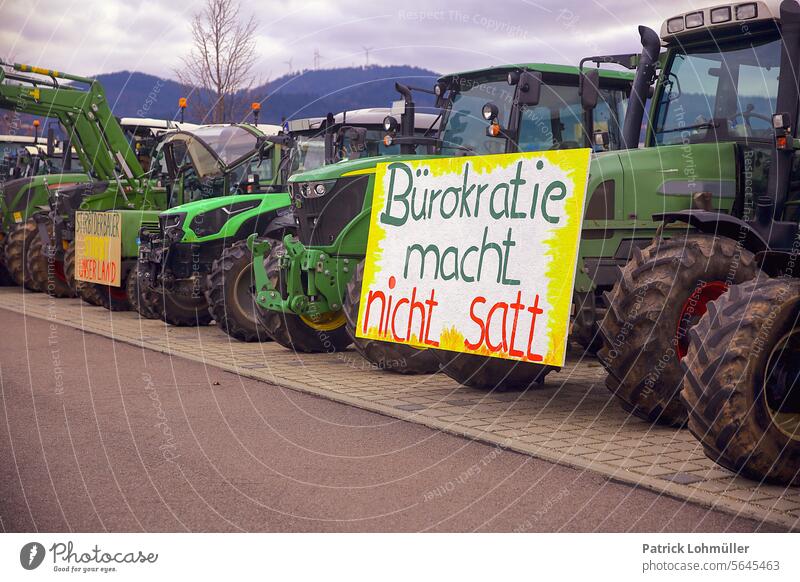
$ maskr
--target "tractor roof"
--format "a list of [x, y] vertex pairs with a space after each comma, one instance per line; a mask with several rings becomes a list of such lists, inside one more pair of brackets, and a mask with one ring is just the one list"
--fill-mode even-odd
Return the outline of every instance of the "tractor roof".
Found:
[[[33, 144], [36, 139], [32, 136], [8, 135], [0, 135], [0, 143], [10, 143], [29, 144]], [[46, 141], [41, 135], [38, 139], [38, 141], [42, 142]]]
[[[509, 64], [445, 75], [438, 80], [445, 81], [455, 78], [460, 77], [482, 76], [495, 74], [503, 75], [511, 71], [523, 69], [545, 73], [573, 75], [577, 78], [580, 72], [580, 68], [572, 65], [562, 65], [542, 63], [524, 63], [520, 64]], [[634, 79], [634, 74], [626, 71], [618, 71], [614, 70], [600, 69], [600, 79], [631, 81]]]
[[662, 24], [660, 32], [661, 39], [666, 42], [673, 39], [696, 34], [706, 31], [724, 30], [735, 27], [738, 31], [743, 26], [780, 20], [780, 5], [783, 0], [763, 0], [755, 2], [735, 2], [723, 4], [716, 4], [704, 8], [700, 8], [677, 14], [666, 19]]
[[[402, 112], [390, 108], [374, 107], [340, 112], [334, 115], [334, 123], [361, 127], [366, 126], [383, 126], [384, 119], [390, 115], [398, 115]], [[326, 120], [325, 116], [290, 120], [288, 126], [291, 132], [298, 133], [314, 133], [320, 131]], [[415, 116], [415, 128], [427, 130], [433, 123], [438, 121], [437, 115], [416, 111]]]
[[[393, 113], [393, 109], [384, 107], [376, 107], [353, 110], [337, 113], [334, 118], [336, 124], [344, 123], [357, 126], [372, 125], [377, 125], [382, 126], [385, 118]], [[427, 113], [415, 112], [415, 124], [417, 129], [428, 129], [438, 116]], [[396, 110], [394, 114], [399, 114]]]

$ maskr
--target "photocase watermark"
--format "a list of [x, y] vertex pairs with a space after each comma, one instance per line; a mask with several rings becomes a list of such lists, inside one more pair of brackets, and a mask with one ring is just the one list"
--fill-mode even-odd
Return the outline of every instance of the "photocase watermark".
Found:
[[480, 13], [457, 10], [400, 10], [397, 18], [404, 21], [452, 23], [478, 26], [492, 33], [522, 39], [529, 39], [529, 30], [517, 24]]
[[159, 429], [165, 440], [158, 447], [164, 459], [169, 462], [175, 463], [181, 455], [177, 451], [177, 446], [174, 434], [168, 422], [167, 416], [162, 404], [157, 390], [149, 373], [143, 372], [142, 379], [144, 383], [144, 390], [150, 399], [159, 421], [154, 426]]
[[146, 117], [154, 105], [157, 103], [159, 96], [161, 90], [165, 84], [161, 79], [158, 79], [147, 95], [141, 107], [137, 111], [137, 117]]
[[387, 370], [404, 368], [407, 364], [407, 360], [404, 358], [383, 360], [380, 362], [372, 362], [365, 359], [350, 352], [337, 352], [337, 359], [341, 362], [353, 369], [366, 370]]
[[47, 551], [41, 543], [35, 542], [29, 542], [22, 547], [20, 553], [20, 565], [26, 570], [33, 570], [42, 565], [48, 553], [52, 559], [52, 568], [53, 572], [70, 573], [110, 573], [119, 571], [121, 565], [143, 565], [156, 563], [159, 557], [158, 553], [139, 550], [129, 551], [106, 551], [97, 544], [86, 550], [77, 550], [72, 541], [53, 543]]
[[54, 384], [54, 390], [55, 394], [59, 395], [63, 394], [65, 389], [64, 382], [64, 371], [59, 344], [59, 328], [57, 324], [53, 322], [58, 319], [58, 311], [55, 298], [51, 295], [48, 302], [48, 317], [51, 321], [48, 326], [48, 337], [47, 339], [52, 369]]
[[523, 533], [531, 530], [537, 522], [550, 512], [553, 508], [559, 504], [571, 494], [567, 487], [560, 489], [557, 494], [547, 500], [543, 506], [539, 509], [530, 517], [513, 529], [513, 533]]
[[483, 469], [504, 452], [504, 448], [497, 446], [481, 457], [481, 459], [472, 465], [460, 472], [455, 478], [443, 483], [432, 489], [427, 491], [423, 495], [423, 499], [426, 503], [435, 499], [444, 497], [455, 490], [458, 487], [467, 483], [481, 473]]

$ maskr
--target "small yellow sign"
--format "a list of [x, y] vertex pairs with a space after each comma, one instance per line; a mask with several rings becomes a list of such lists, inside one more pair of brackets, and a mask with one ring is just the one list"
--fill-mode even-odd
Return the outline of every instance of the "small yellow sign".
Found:
[[14, 211], [13, 216], [15, 223], [22, 223], [22, 213], [20, 212], [15, 212]]
[[578, 149], [548, 152], [407, 160], [377, 165], [371, 218], [356, 336], [421, 347], [432, 348], [558, 366], [564, 365], [573, 289], [588, 176], [590, 149]]
[[75, 245], [75, 279], [81, 281], [119, 287], [121, 283], [121, 214], [116, 212], [93, 212], [77, 211], [76, 216]]

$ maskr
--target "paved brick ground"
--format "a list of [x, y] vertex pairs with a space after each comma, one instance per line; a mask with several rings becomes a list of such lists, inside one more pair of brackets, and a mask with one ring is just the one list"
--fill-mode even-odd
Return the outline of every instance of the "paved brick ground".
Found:
[[543, 388], [526, 392], [487, 392], [461, 387], [445, 376], [405, 377], [373, 369], [354, 351], [337, 354], [294, 354], [272, 343], [246, 344], [234, 341], [214, 328], [174, 328], [157, 321], [142, 320], [132, 313], [114, 313], [73, 300], [53, 299], [40, 294], [23, 293], [17, 288], [1, 288], [0, 308], [48, 319], [139, 346], [190, 359], [276, 384], [460, 435], [467, 436], [569, 466], [595, 471], [631, 485], [639, 486], [738, 515], [746, 516], [793, 529], [800, 529], [800, 490], [760, 484], [738, 477], [709, 461], [688, 431], [654, 427], [628, 416], [611, 400], [603, 384], [604, 373], [597, 361], [572, 359], [559, 374], [550, 374]]

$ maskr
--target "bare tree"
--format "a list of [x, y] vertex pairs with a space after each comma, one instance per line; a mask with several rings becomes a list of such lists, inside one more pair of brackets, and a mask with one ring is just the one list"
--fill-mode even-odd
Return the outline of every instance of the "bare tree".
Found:
[[183, 67], [175, 71], [180, 82], [191, 90], [192, 96], [189, 103], [206, 119], [219, 124], [231, 119], [238, 108], [237, 92], [247, 93], [255, 81], [253, 69], [256, 60], [255, 35], [258, 23], [252, 14], [246, 21], [240, 18], [241, 3], [236, 0], [207, 0], [203, 10], [193, 17], [191, 27], [193, 48], [182, 60]]

